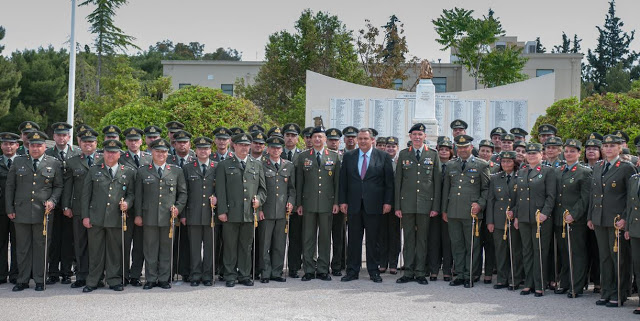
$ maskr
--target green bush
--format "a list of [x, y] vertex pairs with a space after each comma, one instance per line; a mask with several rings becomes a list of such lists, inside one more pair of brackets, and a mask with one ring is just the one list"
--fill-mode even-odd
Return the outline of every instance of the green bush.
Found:
[[145, 97], [136, 100], [122, 107], [109, 112], [105, 117], [100, 120], [99, 126], [95, 129], [99, 132], [101, 136], [99, 140], [100, 142], [104, 139], [101, 129], [108, 125], [115, 125], [119, 127], [124, 131], [126, 128], [135, 127], [142, 129], [151, 125], [156, 125], [166, 131], [164, 126], [172, 117], [171, 112], [160, 108], [161, 102]]

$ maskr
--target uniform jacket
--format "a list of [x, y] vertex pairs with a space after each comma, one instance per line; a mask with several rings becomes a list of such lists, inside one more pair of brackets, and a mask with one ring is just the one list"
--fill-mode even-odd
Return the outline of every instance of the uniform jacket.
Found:
[[640, 174], [634, 174], [631, 178], [627, 187], [627, 196], [626, 213], [624, 217], [626, 222], [625, 229], [629, 232], [630, 236], [636, 238], [640, 238]]
[[591, 187], [592, 173], [591, 169], [580, 164], [575, 164], [574, 166], [564, 165], [556, 169], [557, 181], [557, 194], [554, 212], [554, 225], [558, 226], [562, 226], [564, 212], [567, 209], [572, 216], [576, 224], [586, 224], [587, 220], [587, 212], [589, 201]]
[[[83, 194], [82, 188], [84, 187], [84, 183], [85, 177], [89, 169], [87, 158], [84, 154], [80, 154], [71, 158], [66, 161], [67, 169], [64, 175], [64, 188], [61, 201], [61, 208], [71, 208], [74, 216], [79, 216], [84, 217], [82, 210], [81, 198]], [[97, 152], [93, 154], [93, 164], [94, 166], [102, 164], [102, 155]]]
[[204, 174], [202, 172], [202, 168], [197, 159], [183, 167], [184, 176], [186, 180], [188, 197], [185, 211], [179, 216], [186, 219], [188, 225], [210, 226], [211, 222], [212, 216], [210, 197], [214, 195], [215, 187], [215, 182], [217, 163], [209, 159], [209, 164]]
[[165, 227], [170, 226], [171, 213], [170, 212], [171, 206], [175, 205], [180, 213], [183, 211], [187, 202], [187, 189], [183, 170], [178, 166], [166, 163], [162, 178], [161, 178], [153, 164], [139, 168], [136, 175], [135, 200], [135, 214], [143, 218], [143, 225]]
[[[118, 227], [122, 226], [121, 210], [119, 205], [122, 198], [129, 205], [129, 209], [133, 208], [136, 170], [134, 168], [120, 164], [113, 178], [111, 178], [107, 167], [103, 163], [101, 164], [92, 166], [87, 172], [82, 186], [78, 192], [81, 193], [81, 198], [82, 218], [89, 218], [92, 225], [110, 228]], [[79, 205], [75, 207], [74, 214], [79, 211]]]
[[339, 177], [341, 164], [337, 153], [330, 151], [325, 147], [321, 156], [321, 164], [317, 162], [315, 149], [312, 148], [304, 151], [298, 155], [296, 162], [296, 204], [303, 207], [305, 212], [331, 213], [333, 205], [338, 205], [339, 181]]
[[218, 208], [217, 215], [223, 214], [227, 214], [228, 222], [237, 223], [246, 223], [254, 221], [254, 217], [252, 203], [252, 199], [256, 196], [262, 205], [266, 199], [266, 186], [264, 173], [261, 162], [248, 156], [244, 171], [238, 158], [235, 156], [226, 159], [218, 164], [216, 172], [216, 194], [218, 201]]
[[295, 180], [295, 167], [292, 163], [285, 159], [280, 160], [279, 170], [275, 166], [268, 156], [261, 159], [264, 172], [266, 184], [266, 200], [261, 209], [264, 213], [265, 219], [284, 219], [286, 211], [286, 204], [290, 203], [295, 206], [296, 197]]
[[543, 214], [548, 216], [548, 219], [552, 219], [553, 210], [556, 202], [557, 176], [554, 168], [543, 165], [539, 165], [530, 170], [528, 166], [518, 171], [515, 197], [512, 200], [511, 207], [514, 212], [514, 216], [518, 218], [519, 222], [532, 223], [536, 222], [535, 214], [538, 209]]
[[496, 174], [491, 175], [490, 180], [486, 212], [486, 224], [495, 224], [495, 228], [503, 229], [506, 218], [506, 213], [507, 209], [510, 205], [515, 193], [514, 189], [517, 179], [515, 171], [511, 173], [511, 177], [508, 184], [507, 181], [507, 173], [503, 171]]
[[[485, 161], [472, 155], [467, 161], [465, 168], [462, 171], [462, 162], [460, 158], [447, 162], [445, 168], [442, 197], [443, 199], [442, 212], [445, 212], [449, 218], [466, 219], [471, 219], [471, 204], [475, 202], [484, 210], [486, 206], [489, 188], [490, 173], [489, 164]], [[482, 210], [477, 216], [481, 218]]]
[[442, 169], [439, 157], [436, 151], [428, 148], [425, 145], [419, 159], [416, 159], [416, 155], [415, 150], [412, 146], [399, 152], [395, 172], [394, 194], [395, 200], [394, 204], [396, 210], [400, 210], [406, 213], [428, 214], [432, 211], [440, 211], [441, 204], [442, 180]]
[[[134, 155], [129, 151], [123, 151], [119, 159], [119, 163], [122, 164], [126, 165], [135, 169], [139, 168], [138, 167], [135, 162]], [[145, 151], [140, 151], [140, 155], [139, 159], [140, 167], [145, 166], [147, 166], [152, 163], [152, 157], [150, 153]]]
[[595, 165], [591, 182], [591, 194], [587, 219], [591, 221], [598, 226], [609, 227], [613, 227], [613, 221], [616, 215], [625, 215], [627, 195], [626, 194], [630, 178], [635, 173], [635, 169], [631, 163], [619, 159], [610, 167], [607, 173], [603, 177], [602, 174], [606, 165], [604, 161], [600, 161]]

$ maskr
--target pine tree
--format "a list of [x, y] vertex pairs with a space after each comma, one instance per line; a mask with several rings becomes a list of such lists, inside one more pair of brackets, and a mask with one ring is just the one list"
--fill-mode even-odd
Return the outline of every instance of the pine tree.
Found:
[[543, 46], [541, 42], [540, 37], [537, 37], [535, 41], [536, 41], [536, 53], [546, 53], [546, 47]]
[[[20, 89], [19, 83], [21, 78], [21, 74], [17, 69], [14, 63], [2, 56], [0, 56], [0, 118], [8, 113], [12, 99], [18, 96]], [[4, 27], [0, 26], [0, 41], [5, 37], [5, 31]], [[0, 54], [5, 46], [0, 45]]]

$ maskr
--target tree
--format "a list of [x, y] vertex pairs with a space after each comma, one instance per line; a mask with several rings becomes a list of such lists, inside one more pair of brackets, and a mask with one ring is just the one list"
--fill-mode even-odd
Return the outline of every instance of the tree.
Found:
[[242, 57], [242, 53], [237, 51], [236, 49], [230, 48], [226, 48], [218, 47], [215, 52], [203, 54], [203, 60], [221, 60], [236, 61], [240, 61]]
[[96, 94], [100, 97], [100, 82], [102, 74], [102, 59], [104, 55], [112, 55], [119, 51], [124, 51], [129, 47], [139, 48], [132, 42], [135, 38], [123, 33], [125, 32], [114, 24], [115, 10], [126, 4], [128, 0], [85, 0], [78, 5], [81, 6], [95, 5], [96, 7], [92, 13], [86, 17], [91, 26], [89, 31], [95, 35], [94, 45], [97, 53], [97, 69]]
[[537, 37], [536, 40], [536, 53], [544, 53], [546, 52], [546, 48], [542, 45], [540, 38], [541, 37]]
[[580, 53], [581, 50], [580, 43], [583, 40], [578, 38], [577, 34], [574, 34], [573, 41], [567, 36], [564, 31], [562, 34], [562, 41], [560, 45], [555, 45], [552, 50], [552, 53]]
[[602, 92], [607, 90], [608, 84], [606, 80], [607, 70], [621, 64], [622, 68], [628, 71], [640, 55], [640, 54], [629, 49], [635, 35], [635, 30], [631, 30], [630, 34], [622, 30], [624, 24], [619, 17], [616, 16], [615, 7], [615, 0], [609, 1], [609, 7], [603, 27], [597, 27], [599, 34], [596, 47], [593, 51], [589, 49], [587, 55], [588, 64], [585, 69], [585, 81], [592, 82], [595, 92]]
[[525, 80], [529, 77], [521, 71], [528, 60], [529, 59], [521, 56], [523, 48], [519, 48], [510, 45], [502, 49], [493, 50], [485, 56], [481, 63], [479, 71], [480, 77], [480, 82], [487, 87], [495, 87]]
[[445, 9], [438, 19], [432, 21], [439, 36], [435, 41], [444, 46], [441, 50], [451, 49], [452, 53], [456, 55], [461, 63], [475, 80], [475, 87], [477, 90], [480, 77], [480, 68], [484, 57], [490, 50], [490, 45], [496, 42], [499, 36], [503, 36], [505, 33], [498, 19], [494, 17], [494, 12], [490, 9], [488, 15], [477, 19], [472, 16], [474, 11], [456, 7], [453, 9]]
[[[0, 118], [4, 116], [9, 112], [11, 101], [19, 95], [20, 91], [19, 83], [21, 79], [21, 74], [17, 69], [14, 63], [2, 56], [0, 56]], [[5, 29], [0, 25], [0, 41], [5, 37]], [[0, 54], [5, 46], [0, 45]]]
[[607, 84], [607, 92], [622, 93], [628, 92], [631, 88], [631, 83], [630, 72], [624, 69], [623, 65], [621, 63], [611, 68], [607, 69], [605, 80]]
[[253, 85], [243, 85], [242, 81], [237, 82], [236, 94], [249, 99], [262, 108], [268, 115], [272, 115], [278, 122], [283, 123], [291, 121], [300, 123], [304, 122], [304, 113], [287, 113], [293, 106], [292, 99], [306, 83], [306, 71], [310, 70], [328, 76], [355, 83], [362, 84], [368, 83], [367, 77], [359, 65], [356, 51], [353, 44], [352, 32], [337, 17], [324, 12], [319, 12], [315, 14], [310, 10], [304, 10], [295, 24], [295, 32], [290, 32], [285, 30], [277, 32], [269, 36], [269, 40], [265, 48], [265, 64], [261, 67]]

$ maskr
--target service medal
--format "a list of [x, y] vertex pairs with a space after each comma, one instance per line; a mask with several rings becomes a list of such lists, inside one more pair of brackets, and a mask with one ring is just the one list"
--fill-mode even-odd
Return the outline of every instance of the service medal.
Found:
[[611, 187], [612, 185], [612, 188], [614, 188], [616, 187], [616, 183], [614, 183], [616, 182], [612, 183]]
[[331, 169], [328, 173], [329, 176], [332, 176], [332, 172]]

